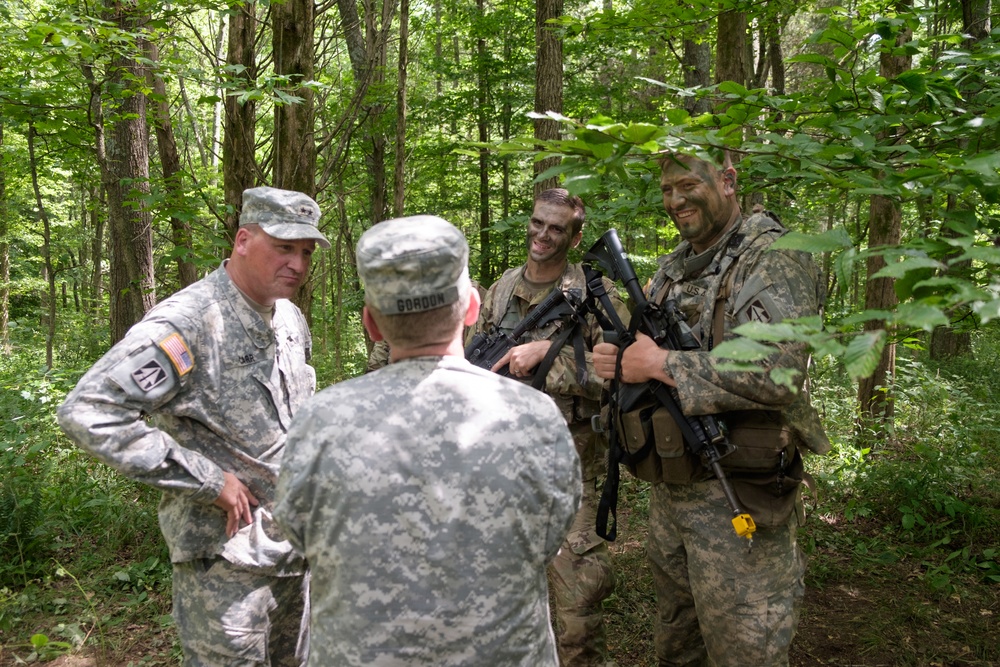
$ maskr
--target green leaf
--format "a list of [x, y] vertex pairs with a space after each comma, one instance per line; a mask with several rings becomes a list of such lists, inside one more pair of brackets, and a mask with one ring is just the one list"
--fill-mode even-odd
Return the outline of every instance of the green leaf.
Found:
[[802, 387], [802, 375], [799, 371], [789, 368], [773, 368], [769, 373], [770, 380], [778, 385], [786, 387], [793, 393], [798, 393]]
[[921, 303], [904, 303], [898, 307], [894, 321], [908, 326], [920, 328], [929, 333], [937, 326], [946, 326], [949, 322], [947, 315], [939, 308]]
[[781, 249], [796, 250], [814, 253], [830, 252], [853, 247], [853, 243], [847, 231], [842, 226], [817, 235], [790, 232], [777, 239], [770, 247], [774, 249]]
[[927, 85], [925, 76], [916, 71], [910, 70], [903, 73], [896, 77], [896, 81], [905, 87], [911, 93], [915, 95], [924, 95], [927, 91]]
[[725, 341], [714, 348], [711, 353], [713, 357], [729, 360], [751, 362], [765, 359], [775, 352], [774, 348], [745, 337], [739, 337], [728, 341]]
[[973, 305], [973, 311], [981, 318], [983, 325], [994, 319], [1000, 318], [1000, 299], [994, 299], [990, 301], [979, 303]]
[[50, 642], [47, 636], [40, 633], [38, 633], [31, 636], [30, 643], [37, 649], [43, 648], [45, 646]]
[[854, 380], [870, 376], [876, 368], [882, 355], [887, 336], [884, 329], [860, 334], [850, 341], [845, 352], [844, 359], [845, 366], [850, 377]]
[[662, 134], [662, 130], [657, 126], [645, 123], [633, 123], [626, 127], [621, 136], [624, 141], [635, 144], [643, 144]]
[[922, 269], [934, 269], [943, 270], [946, 268], [944, 264], [935, 260], [925, 257], [906, 257], [902, 261], [889, 263], [871, 277], [876, 278], [901, 278], [909, 272]]

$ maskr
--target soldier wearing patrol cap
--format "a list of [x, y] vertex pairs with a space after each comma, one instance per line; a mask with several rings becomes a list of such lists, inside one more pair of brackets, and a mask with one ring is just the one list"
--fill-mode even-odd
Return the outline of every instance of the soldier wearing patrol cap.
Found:
[[468, 246], [461, 232], [439, 217], [419, 216], [381, 222], [363, 234], [357, 245], [357, 268], [365, 287], [364, 324], [374, 340], [388, 340], [392, 364], [326, 389], [300, 410], [290, 431], [278, 485], [275, 518], [311, 565], [312, 647], [309, 664], [315, 667], [384, 665], [442, 667], [464, 665], [503, 667], [556, 667], [557, 657], [549, 616], [546, 569], [566, 535], [580, 501], [580, 467], [571, 436], [553, 400], [529, 387], [473, 366], [464, 359], [462, 328], [476, 321], [480, 299], [467, 274]]
[[309, 364], [312, 341], [302, 313], [289, 300], [306, 279], [315, 246], [331, 247], [317, 226], [321, 214], [315, 201], [301, 193], [260, 186], [244, 192], [240, 223], [231, 257], [216, 271], [158, 304], [80, 380], [57, 413], [62, 427], [83, 449], [130, 478], [162, 490], [158, 519], [173, 562], [173, 613], [187, 665], [295, 666], [304, 663], [307, 641], [304, 563], [272, 521], [274, 489], [291, 417], [315, 389], [315, 372]]

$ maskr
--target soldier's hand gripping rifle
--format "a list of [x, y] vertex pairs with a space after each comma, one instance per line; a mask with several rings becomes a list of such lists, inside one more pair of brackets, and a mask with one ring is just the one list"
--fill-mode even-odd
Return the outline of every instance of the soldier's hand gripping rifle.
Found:
[[[581, 298], [578, 290], [569, 290], [565, 292], [557, 287], [508, 333], [495, 328], [490, 332], [480, 332], [473, 337], [465, 350], [465, 358], [476, 366], [489, 370], [506, 355], [510, 349], [520, 344], [520, 339], [526, 332], [544, 326], [549, 323], [576, 314], [578, 304]], [[511, 377], [507, 363], [497, 372], [507, 377]]]
[[[649, 336], [663, 349], [680, 351], [701, 349], [699, 343], [673, 300], [668, 300], [661, 306], [649, 302], [638, 283], [638, 279], [614, 229], [609, 229], [584, 256], [584, 268], [589, 292], [601, 302], [614, 331], [606, 333], [605, 340], [619, 346], [616, 374], [620, 372], [622, 351], [635, 341], [635, 333], [639, 331]], [[639, 384], [616, 383], [612, 391], [609, 420], [617, 420], [622, 413], [630, 411], [640, 399], [651, 394], [666, 408], [679, 427], [687, 448], [701, 460], [717, 477], [733, 513], [732, 523], [737, 534], [751, 541], [756, 527], [751, 516], [741, 509], [733, 488], [718, 461], [736, 449], [729, 443], [716, 418], [710, 415], [689, 417], [682, 413], [677, 389], [654, 380]], [[617, 446], [616, 425], [612, 422], [609, 470], [598, 512], [598, 534], [604, 533], [614, 540], [618, 476], [618, 462], [624, 454]], [[613, 279], [621, 282], [635, 305], [630, 325], [626, 327], [611, 306], [603, 286], [601, 271], [593, 269], [593, 263], [597, 264]], [[609, 511], [614, 519], [609, 531], [607, 525]]]

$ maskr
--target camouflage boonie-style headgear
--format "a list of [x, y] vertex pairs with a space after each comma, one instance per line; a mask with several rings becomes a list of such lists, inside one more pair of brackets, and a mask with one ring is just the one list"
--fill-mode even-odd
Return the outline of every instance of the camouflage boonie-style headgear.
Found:
[[363, 234], [357, 244], [356, 255], [358, 274], [365, 284], [365, 302], [386, 316], [421, 312], [449, 305], [466, 296], [471, 288], [467, 265], [469, 251], [465, 236], [447, 221], [435, 216], [420, 215], [389, 220], [377, 224]]
[[320, 211], [317, 203], [311, 198], [303, 193], [268, 187], [259, 187], [244, 190], [240, 220], [240, 226], [255, 224], [271, 237], [284, 240], [315, 240], [324, 249], [330, 248], [331, 244], [318, 229]]

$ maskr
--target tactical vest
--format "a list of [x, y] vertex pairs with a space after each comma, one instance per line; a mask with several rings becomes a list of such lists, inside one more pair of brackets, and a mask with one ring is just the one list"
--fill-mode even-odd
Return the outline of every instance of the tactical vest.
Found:
[[[785, 522], [796, 505], [798, 487], [807, 476], [803, 468], [800, 447], [804, 443], [797, 430], [788, 423], [781, 410], [745, 410], [716, 415], [726, 428], [728, 441], [736, 446], [736, 450], [722, 459], [721, 464], [744, 508], [750, 512], [758, 526], [775, 526]], [[635, 477], [647, 481], [686, 484], [711, 478], [711, 473], [686, 446], [680, 429], [665, 407], [652, 398], [616, 419], [619, 443], [623, 451], [621, 460]], [[714, 275], [718, 277], [702, 295], [702, 307], [696, 312], [708, 314], [708, 318], [689, 315], [692, 325], [700, 330], [703, 349], [709, 350], [724, 339], [727, 303], [733, 291], [737, 265], [748, 248], [762, 235], [769, 232], [783, 234], [787, 231], [775, 221], [773, 225], [742, 225], [729, 240]], [[674, 284], [668, 277], [650, 298], [653, 303], [661, 304]], [[747, 227], [757, 229], [752, 237], [742, 232]]]

